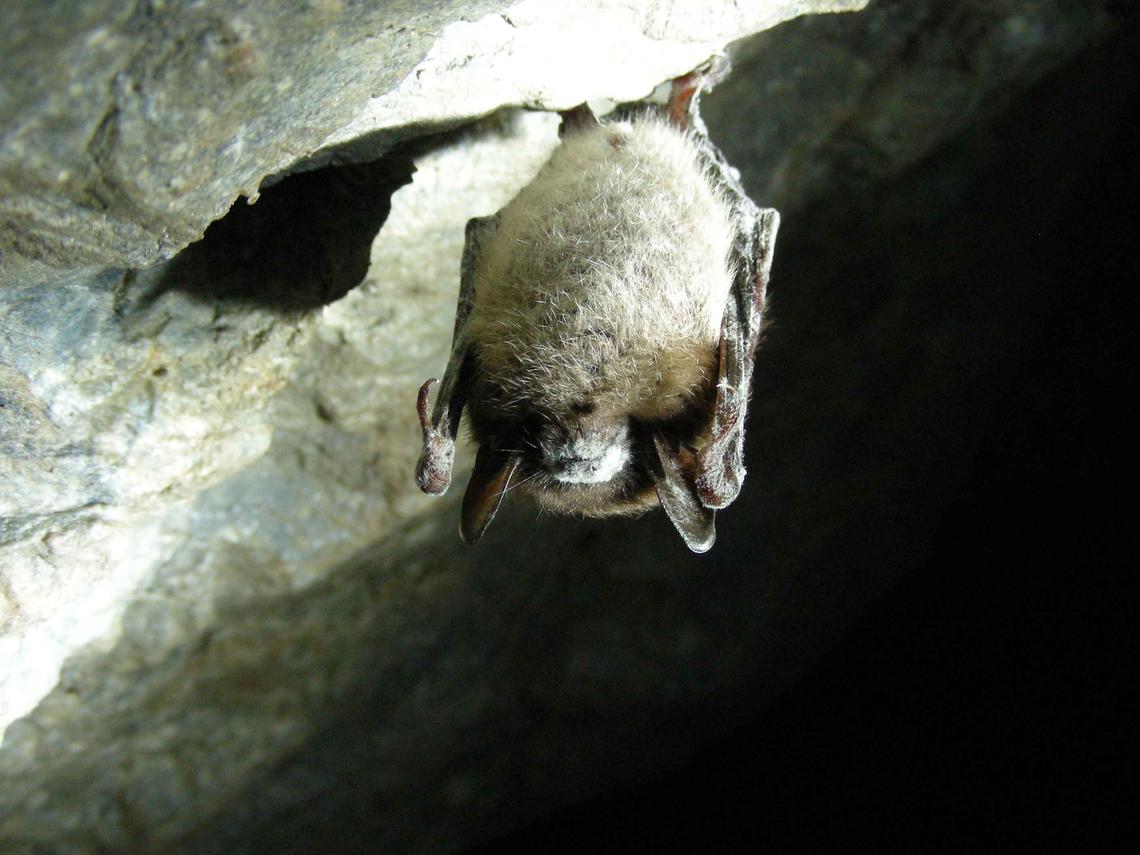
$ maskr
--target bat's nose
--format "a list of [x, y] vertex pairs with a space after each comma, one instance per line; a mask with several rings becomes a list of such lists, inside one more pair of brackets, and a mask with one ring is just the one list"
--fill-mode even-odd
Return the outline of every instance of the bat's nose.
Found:
[[546, 468], [560, 481], [567, 483], [602, 483], [608, 481], [621, 471], [628, 459], [628, 450], [623, 446], [609, 446], [596, 456], [586, 457], [571, 452], [558, 454], [546, 459]]
[[589, 484], [609, 481], [625, 467], [630, 457], [628, 431], [624, 425], [612, 425], [604, 430], [576, 432], [549, 439], [541, 443], [544, 466], [556, 479], [565, 483]]

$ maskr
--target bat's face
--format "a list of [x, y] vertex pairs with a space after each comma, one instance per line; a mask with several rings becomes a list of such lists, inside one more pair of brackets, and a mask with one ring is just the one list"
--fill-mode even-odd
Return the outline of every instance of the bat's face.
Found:
[[[496, 433], [496, 437], [480, 447], [501, 448], [508, 453], [501, 458], [504, 465], [516, 467], [505, 490], [517, 488], [522, 493], [528, 494], [549, 510], [592, 516], [603, 516], [634, 512], [653, 503], [652, 481], [645, 463], [639, 427], [626, 418], [580, 418], [572, 415], [564, 418], [545, 416], [527, 419]], [[473, 476], [471, 489], [479, 491], [478, 478]]]
[[475, 382], [467, 403], [471, 428], [480, 447], [481, 467], [478, 463], [468, 490], [472, 496], [490, 489], [524, 492], [550, 511], [596, 517], [638, 513], [659, 503], [655, 485], [656, 448], [653, 435], [663, 438], [672, 446], [692, 449], [694, 453], [706, 443], [714, 389], [709, 375], [698, 392], [678, 408], [675, 397], [644, 401], [634, 410], [606, 407], [603, 401], [580, 401], [561, 413], [523, 401], [505, 407], [488, 384]]

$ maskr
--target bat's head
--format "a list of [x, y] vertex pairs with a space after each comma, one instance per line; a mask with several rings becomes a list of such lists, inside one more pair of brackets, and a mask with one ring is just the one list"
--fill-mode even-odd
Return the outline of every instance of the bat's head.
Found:
[[690, 471], [698, 449], [707, 443], [710, 405], [714, 392], [711, 378], [679, 407], [675, 396], [642, 402], [635, 408], [608, 405], [613, 399], [601, 394], [593, 401], [580, 401], [560, 410], [517, 400], [505, 406], [494, 389], [476, 380], [467, 404], [470, 424], [479, 448], [475, 468], [465, 494], [461, 530], [468, 543], [476, 541], [493, 518], [506, 492], [526, 495], [550, 511], [592, 517], [636, 514], [660, 504], [658, 487], [664, 475], [661, 459], [662, 449], [676, 461], [686, 460]]
[[552, 511], [589, 516], [632, 514], [660, 504], [691, 550], [703, 552], [713, 544], [715, 512], [735, 500], [744, 476], [742, 445], [747, 393], [777, 218], [775, 211], [760, 212], [744, 193], [735, 173], [705, 136], [696, 113], [696, 95], [721, 72], [711, 67], [675, 81], [667, 108], [625, 111], [599, 124], [586, 106], [564, 113], [562, 143], [533, 181], [497, 214], [469, 221], [461, 269], [461, 286], [452, 354], [435, 410], [429, 418], [425, 385], [418, 406], [425, 442], [416, 480], [424, 491], [441, 494], [449, 483], [460, 413], [465, 407], [479, 451], [463, 504], [461, 532], [469, 544], [480, 538], [508, 491], [528, 494]]

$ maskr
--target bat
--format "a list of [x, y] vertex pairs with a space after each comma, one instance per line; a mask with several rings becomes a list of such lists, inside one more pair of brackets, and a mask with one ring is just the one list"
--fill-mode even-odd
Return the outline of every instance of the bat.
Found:
[[727, 73], [727, 62], [719, 59], [672, 82], [666, 104], [629, 103], [600, 121], [585, 104], [561, 114], [560, 145], [533, 181], [495, 215], [471, 219], [467, 224], [451, 353], [433, 405], [429, 411], [430, 378], [420, 389], [416, 405], [424, 439], [415, 479], [424, 493], [443, 494], [450, 484], [456, 439], [464, 409], [479, 451], [462, 503], [460, 536], [473, 545], [491, 523], [508, 491], [528, 496], [550, 511], [596, 517], [638, 514], [660, 505], [692, 552], [706, 552], [715, 541], [715, 513], [735, 501], [745, 476], [743, 441], [754, 354], [758, 346], [779, 215], [750, 201], [733, 169], [710, 140], [699, 114], [699, 96]]

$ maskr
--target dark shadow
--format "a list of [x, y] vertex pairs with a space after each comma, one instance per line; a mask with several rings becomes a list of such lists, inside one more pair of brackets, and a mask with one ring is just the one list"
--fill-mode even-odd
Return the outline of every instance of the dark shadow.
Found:
[[310, 310], [337, 300], [362, 281], [368, 269], [371, 245], [390, 212], [392, 193], [412, 180], [414, 152], [404, 147], [374, 162], [328, 167], [287, 177], [263, 192], [255, 205], [241, 197], [224, 217], [208, 226], [203, 238], [169, 261], [137, 307], [143, 310], [166, 291], [177, 290], [208, 302], [224, 301], [288, 312]]
[[[262, 308], [288, 313], [311, 310], [338, 300], [363, 281], [369, 266], [371, 246], [390, 213], [392, 194], [412, 181], [416, 159], [438, 147], [454, 144], [470, 123], [432, 122], [383, 129], [296, 162], [288, 176], [267, 176], [256, 204], [241, 196], [223, 217], [209, 225], [202, 238], [165, 263], [149, 270], [129, 271], [127, 281], [138, 285], [137, 296], [126, 301], [118, 310], [143, 313], [168, 291], [177, 291], [206, 302]], [[475, 122], [485, 132], [513, 134], [512, 109], [505, 109]]]
[[[1121, 414], [1118, 394], [1138, 388], [1131, 328], [1137, 313], [1136, 130], [1140, 85], [1133, 62], [1140, 29], [1131, 28], [1075, 59], [1005, 112], [971, 129], [866, 201], [874, 216], [852, 217], [850, 201], [824, 202], [785, 221], [776, 255], [773, 309], [778, 327], [758, 357], [748, 482], [740, 505], [725, 512], [721, 532], [725, 545], [760, 531], [773, 573], [794, 531], [811, 531], [822, 547], [813, 565], [862, 569], [914, 552], [910, 571], [810, 673], [768, 710], [761, 710], [670, 770], [593, 798], [468, 852], [579, 852], [605, 842], [606, 851], [735, 851], [757, 845], [769, 851], [989, 851], [1049, 840], [1056, 851], [1099, 849], [1134, 825], [1129, 795], [1111, 782], [1129, 774], [1130, 718], [1121, 712], [1119, 696], [1131, 679], [1121, 657], [1134, 615], [1116, 586], [1136, 562], [1131, 506], [1105, 485], [1131, 485], [1136, 468], [1135, 421]], [[829, 494], [847, 502], [830, 514], [847, 522], [879, 506], [863, 526], [863, 544], [830, 544], [825, 520]], [[875, 490], [892, 468], [912, 478], [889, 490], [908, 501], [886, 514]], [[809, 495], [778, 489], [795, 481], [776, 467], [794, 442], [804, 451], [793, 456]], [[787, 388], [810, 391], [786, 417], [765, 409], [764, 400], [797, 401]], [[852, 389], [850, 416], [823, 395], [819, 386]], [[828, 434], [813, 449], [801, 440], [825, 415]], [[860, 355], [850, 367], [833, 354], [845, 346]], [[943, 424], [920, 423], [940, 405]]]

